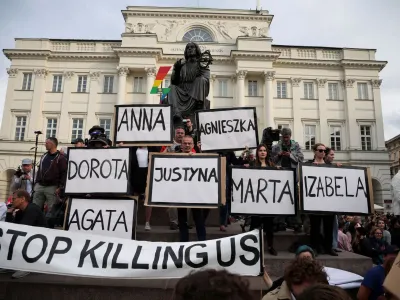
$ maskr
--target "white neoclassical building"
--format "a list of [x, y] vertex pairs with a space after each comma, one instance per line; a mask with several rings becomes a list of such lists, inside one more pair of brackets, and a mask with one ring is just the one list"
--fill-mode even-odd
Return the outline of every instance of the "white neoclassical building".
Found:
[[[23, 157], [33, 157], [34, 131], [41, 130], [44, 134], [39, 138], [42, 143], [47, 136], [56, 136], [62, 144], [69, 144], [72, 139], [86, 135], [89, 128], [99, 123], [112, 135], [114, 105], [127, 103], [159, 103], [159, 96], [149, 94], [159, 66], [171, 65], [182, 56], [187, 41], [197, 41], [203, 50], [209, 49], [213, 56], [211, 88], [209, 98], [213, 108], [248, 106], [256, 106], [260, 131], [266, 127], [291, 127], [294, 139], [303, 147], [306, 158], [312, 158], [311, 147], [317, 141], [336, 148], [337, 161], [371, 168], [376, 203], [381, 204], [390, 197], [390, 164], [385, 146], [382, 114], [379, 72], [384, 68], [387, 62], [375, 60], [376, 50], [347, 48], [280, 45], [273, 44], [270, 29], [273, 17], [268, 11], [229, 10], [188, 8], [129, 7], [122, 12], [125, 24], [125, 31], [121, 40], [83, 40], [31, 39], [17, 38], [13, 49], [5, 49], [4, 54], [10, 59], [9, 78], [0, 137], [0, 194], [3, 200], [7, 193], [8, 181]], [[164, 87], [169, 84], [167, 76]], [[39, 151], [45, 150], [41, 143]]]

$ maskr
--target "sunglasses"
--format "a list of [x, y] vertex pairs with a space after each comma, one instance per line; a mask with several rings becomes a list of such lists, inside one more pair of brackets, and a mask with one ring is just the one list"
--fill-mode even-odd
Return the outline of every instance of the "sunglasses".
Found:
[[316, 151], [320, 152], [321, 153], [325, 152], [325, 149], [317, 149]]

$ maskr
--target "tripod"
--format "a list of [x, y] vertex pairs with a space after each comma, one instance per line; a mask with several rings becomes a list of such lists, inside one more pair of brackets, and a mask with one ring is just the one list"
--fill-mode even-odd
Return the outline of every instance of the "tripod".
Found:
[[36, 136], [35, 141], [35, 148], [34, 157], [33, 168], [32, 185], [32, 197], [34, 193], [35, 182], [36, 176], [36, 161], [37, 157], [38, 143], [39, 135], [43, 133], [40, 131], [36, 131], [34, 132]]

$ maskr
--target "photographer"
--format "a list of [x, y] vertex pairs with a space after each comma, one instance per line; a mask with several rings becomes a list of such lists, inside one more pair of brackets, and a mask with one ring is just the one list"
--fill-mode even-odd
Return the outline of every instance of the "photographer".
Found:
[[13, 194], [16, 190], [24, 190], [28, 192], [30, 195], [32, 192], [33, 183], [32, 172], [32, 160], [28, 158], [24, 159], [23, 159], [21, 163], [22, 167], [23, 168], [19, 167], [18, 168], [14, 175], [11, 185], [10, 189]]
[[194, 149], [196, 152], [200, 152], [200, 150], [197, 145], [198, 144], [197, 137], [197, 131], [194, 127], [192, 121], [189, 117], [185, 117], [183, 120], [183, 124], [185, 132], [185, 136], [190, 136], [193, 138], [194, 142]]

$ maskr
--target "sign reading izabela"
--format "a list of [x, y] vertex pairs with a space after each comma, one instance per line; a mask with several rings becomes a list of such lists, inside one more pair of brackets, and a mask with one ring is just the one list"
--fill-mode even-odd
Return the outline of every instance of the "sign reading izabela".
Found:
[[258, 276], [263, 268], [263, 251], [261, 247], [262, 235], [258, 229], [238, 235], [220, 239], [197, 242], [181, 243], [177, 242], [173, 243], [138, 241], [95, 235], [86, 233], [65, 231], [0, 222], [0, 268], [61, 275], [112, 278], [181, 278], [193, 271], [203, 268], [212, 269], [219, 269], [223, 268], [234, 273], [245, 276]]

